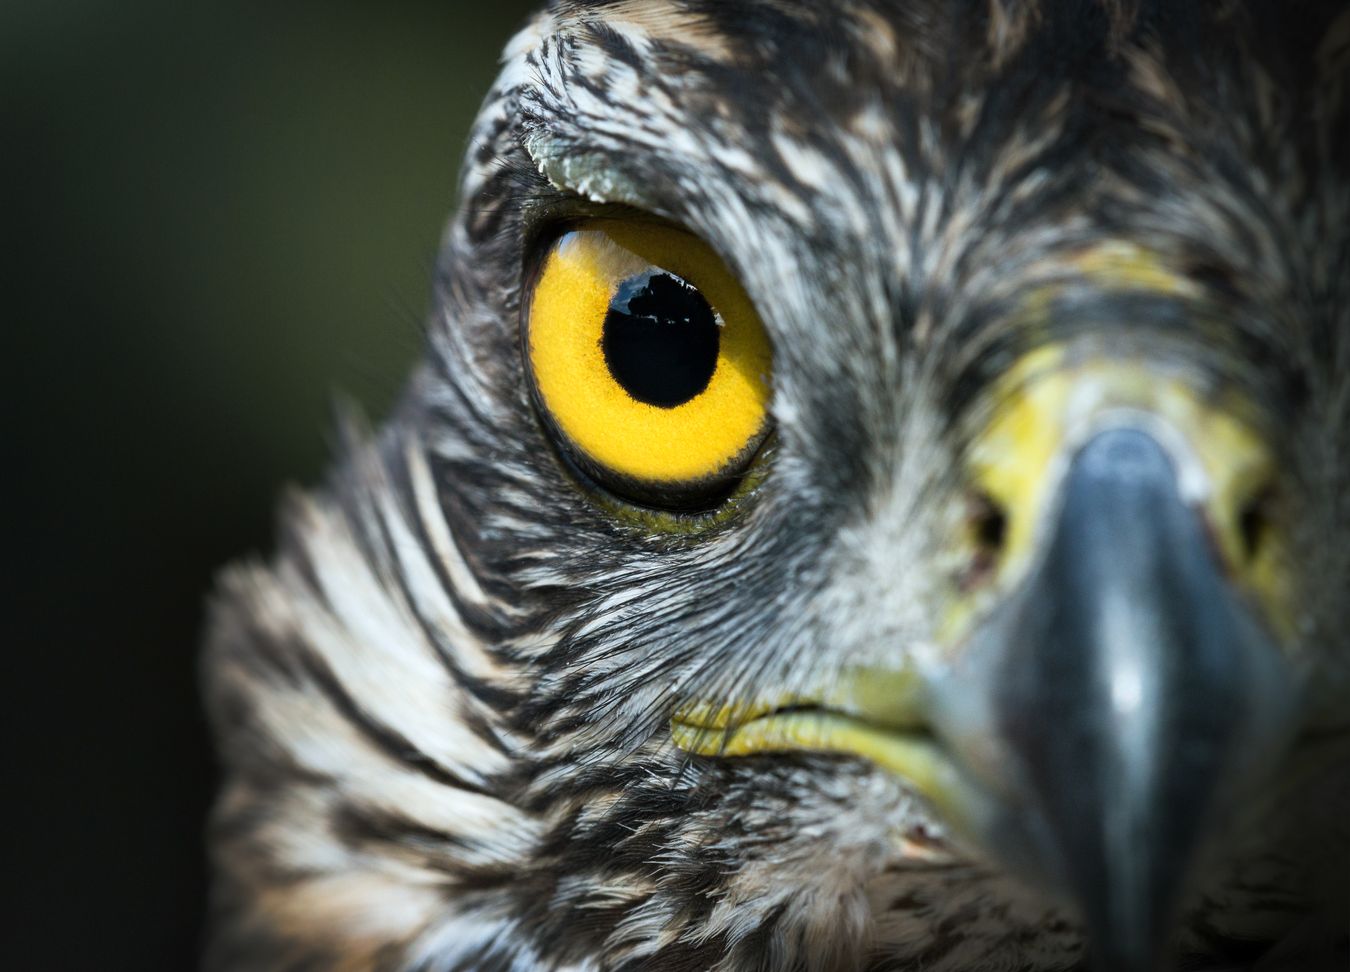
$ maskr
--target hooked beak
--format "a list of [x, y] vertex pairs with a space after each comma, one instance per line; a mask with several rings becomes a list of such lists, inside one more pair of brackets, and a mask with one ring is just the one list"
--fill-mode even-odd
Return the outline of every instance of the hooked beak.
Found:
[[930, 684], [932, 725], [981, 790], [993, 797], [972, 821], [978, 838], [1020, 873], [1030, 874], [1073, 899], [1087, 924], [1096, 968], [1116, 972], [1156, 970], [1195, 858], [1223, 808], [1287, 737], [1295, 700], [1290, 669], [1269, 634], [1226, 576], [1202, 513], [1184, 499], [1176, 468], [1163, 447], [1146, 430], [1124, 427], [1098, 432], [1069, 461], [1051, 531], [1026, 579], [987, 617], [953, 667]]

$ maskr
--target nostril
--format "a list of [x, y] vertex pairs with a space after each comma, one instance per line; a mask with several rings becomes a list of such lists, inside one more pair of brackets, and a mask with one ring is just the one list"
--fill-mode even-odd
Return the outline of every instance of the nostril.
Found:
[[1249, 561], [1255, 558], [1260, 551], [1269, 531], [1271, 510], [1273, 503], [1273, 490], [1267, 487], [1254, 495], [1242, 508], [1238, 517], [1238, 530], [1244, 554]]
[[1008, 519], [1005, 509], [986, 493], [978, 493], [971, 496], [968, 502], [967, 527], [973, 554], [962, 579], [962, 588], [970, 590], [991, 579], [1002, 556], [1007, 539]]
[[976, 542], [980, 549], [996, 554], [1001, 552], [1006, 541], [1007, 527], [1007, 515], [1004, 509], [991, 498], [986, 495], [982, 495], [976, 498], [976, 507], [972, 518]]

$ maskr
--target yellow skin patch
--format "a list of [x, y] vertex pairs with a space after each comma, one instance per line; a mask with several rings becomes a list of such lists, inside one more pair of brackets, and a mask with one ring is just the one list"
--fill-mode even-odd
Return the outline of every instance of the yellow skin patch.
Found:
[[893, 728], [914, 728], [921, 725], [914, 717], [921, 703], [922, 681], [916, 670], [898, 664], [894, 669], [884, 671], [857, 667], [845, 670], [839, 679], [823, 691], [809, 694], [773, 693], [723, 704], [700, 701], [690, 702], [678, 708], [674, 717], [675, 721], [719, 732], [734, 730], [750, 721], [793, 706], [821, 705], [833, 710], [865, 713], [870, 721]]
[[1131, 242], [1120, 240], [1109, 240], [1084, 249], [1069, 264], [1085, 279], [1111, 290], [1132, 290], [1172, 296], [1190, 296], [1197, 292], [1193, 281], [1170, 270], [1157, 255]]
[[[733, 276], [707, 246], [686, 232], [651, 223], [608, 220], [593, 222], [560, 238], [548, 257], [533, 295], [528, 325], [528, 353], [536, 385], [545, 406], [560, 431], [590, 460], [621, 477], [652, 484], [684, 484], [714, 478], [758, 443], [767, 427], [772, 361], [768, 338], [751, 302]], [[719, 323], [719, 352], [709, 386], [689, 401], [668, 409], [635, 400], [611, 374], [600, 342], [610, 304], [623, 281], [655, 267], [675, 275], [699, 290], [714, 310]]]
[[1190, 468], [1182, 468], [1183, 491], [1208, 520], [1221, 559], [1233, 581], [1254, 596], [1286, 641], [1292, 633], [1283, 551], [1273, 530], [1251, 555], [1242, 536], [1243, 513], [1274, 480], [1273, 457], [1240, 401], [1207, 401], [1181, 373], [1142, 359], [1091, 357], [1072, 360], [1064, 348], [1050, 346], [1027, 355], [1007, 373], [996, 391], [997, 408], [991, 422], [974, 442], [969, 463], [972, 482], [1008, 514], [1005, 538], [991, 590], [955, 600], [945, 621], [942, 642], [956, 645], [983, 612], [989, 599], [1013, 585], [1029, 567], [1057, 485], [1057, 471], [1091, 432], [1119, 420], [1143, 422], [1177, 444]]
[[[1059, 478], [1054, 474], [1090, 430], [1125, 412], [1170, 435], [1199, 468], [1192, 470], [1193, 501], [1207, 515], [1221, 557], [1233, 580], [1257, 599], [1279, 634], [1291, 642], [1294, 622], [1289, 612], [1289, 582], [1279, 536], [1266, 536], [1254, 557], [1249, 556], [1241, 531], [1243, 512], [1273, 479], [1273, 459], [1244, 402], [1232, 396], [1206, 400], [1185, 373], [1143, 356], [1117, 357], [1051, 345], [1026, 354], [1002, 378], [989, 397], [995, 404], [992, 418], [975, 439], [969, 461], [970, 481], [1007, 514], [1006, 531], [992, 583], [954, 598], [943, 613], [939, 642], [955, 648], [1001, 594], [1027, 570]], [[1172, 271], [1158, 255], [1131, 242], [1112, 239], [1081, 250], [1068, 262], [1077, 279], [1106, 291], [1133, 292], [1183, 298], [1198, 296], [1196, 282]], [[1055, 285], [1032, 297], [1022, 312], [1035, 318], [1061, 290]]]
[[953, 822], [962, 823], [974, 806], [958, 770], [931, 737], [922, 734], [897, 732], [835, 712], [814, 710], [772, 713], [719, 729], [677, 719], [672, 721], [672, 739], [678, 748], [701, 755], [730, 757], [772, 752], [808, 751], [861, 756], [908, 781]]

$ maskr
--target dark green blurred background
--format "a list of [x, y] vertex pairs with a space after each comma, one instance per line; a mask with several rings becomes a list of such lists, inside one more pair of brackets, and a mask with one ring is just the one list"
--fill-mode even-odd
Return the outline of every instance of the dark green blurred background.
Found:
[[21, 894], [20, 912], [6, 916], [6, 967], [30, 969], [177, 969], [194, 964], [205, 888], [200, 835], [214, 773], [198, 710], [195, 667], [203, 600], [216, 566], [237, 555], [267, 549], [274, 497], [284, 482], [313, 482], [323, 466], [333, 392], [350, 392], [376, 416], [388, 405], [415, 353], [440, 226], [454, 203], [456, 173], [471, 119], [494, 74], [497, 54], [534, 2], [353, 3], [0, 0], [0, 95], [6, 412], [6, 535], [6, 663], [5, 764], [6, 885]]

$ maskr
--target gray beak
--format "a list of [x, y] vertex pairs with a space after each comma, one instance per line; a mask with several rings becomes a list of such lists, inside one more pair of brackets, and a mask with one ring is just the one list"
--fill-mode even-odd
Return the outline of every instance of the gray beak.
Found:
[[1069, 462], [1040, 558], [1022, 584], [978, 628], [960, 662], [932, 687], [935, 725], [975, 784], [990, 797], [977, 837], [1012, 870], [1054, 890], [1075, 906], [1088, 930], [1093, 965], [1102, 972], [1141, 972], [1163, 968], [1162, 954], [1206, 842], [1223, 828], [1225, 812], [1287, 739], [1296, 699], [1290, 666], [1253, 610], [1225, 573], [1202, 512], [1185, 501], [1173, 461], [1155, 438], [1139, 428], [1122, 427], [1096, 433]]

